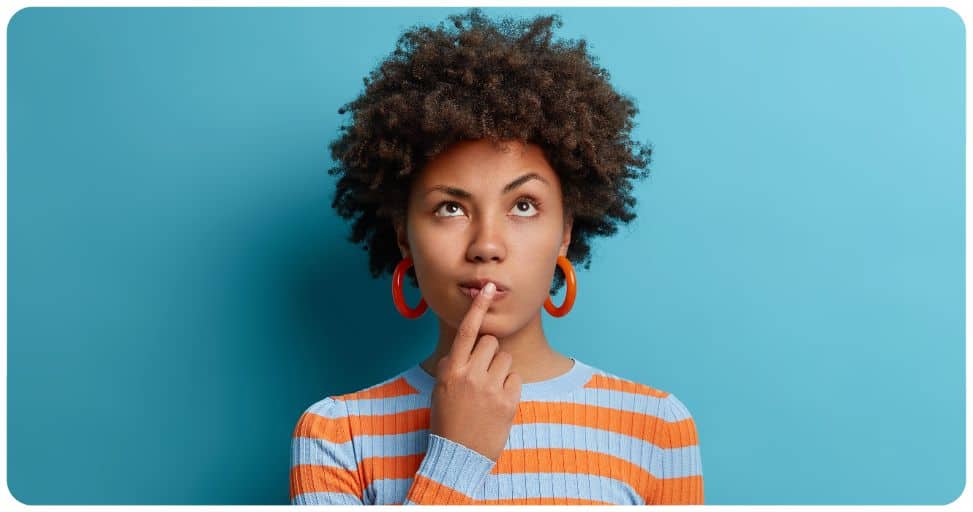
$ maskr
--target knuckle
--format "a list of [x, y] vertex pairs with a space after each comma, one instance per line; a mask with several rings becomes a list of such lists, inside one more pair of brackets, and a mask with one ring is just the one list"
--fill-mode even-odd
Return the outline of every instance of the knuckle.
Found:
[[508, 376], [508, 380], [510, 385], [516, 387], [520, 386], [521, 382], [520, 376], [516, 373], [515, 372], [511, 372]]
[[461, 368], [458, 368], [454, 365], [450, 365], [444, 367], [441, 373], [442, 377], [441, 381], [442, 380], [446, 381], [455, 382], [463, 378], [463, 372]]
[[456, 378], [466, 384], [476, 384], [477, 380], [476, 375], [472, 372], [466, 371], [462, 371]]

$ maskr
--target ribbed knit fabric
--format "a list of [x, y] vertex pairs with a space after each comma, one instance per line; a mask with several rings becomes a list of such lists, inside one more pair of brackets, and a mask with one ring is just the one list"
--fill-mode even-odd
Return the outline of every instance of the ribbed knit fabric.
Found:
[[417, 364], [385, 381], [356, 392], [326, 397], [307, 408], [299, 418], [292, 439], [290, 478], [290, 504], [404, 504], [545, 505], [592, 504], [596, 505], [703, 504], [703, 475], [696, 427], [688, 409], [672, 394], [604, 372], [575, 359], [569, 372], [545, 381], [522, 384], [522, 397], [505, 446], [497, 461], [453, 441], [429, 432], [431, 393], [436, 380]]

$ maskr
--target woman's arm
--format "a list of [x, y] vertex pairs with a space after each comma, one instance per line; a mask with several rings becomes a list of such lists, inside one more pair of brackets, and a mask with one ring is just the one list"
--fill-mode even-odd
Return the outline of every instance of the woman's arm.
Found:
[[[293, 433], [290, 474], [290, 503], [295, 504], [365, 505], [364, 489], [358, 471], [359, 462], [354, 452], [349, 425], [347, 408], [342, 400], [328, 397], [312, 406], [302, 414]], [[431, 433], [426, 453], [416, 473], [403, 505], [434, 504], [472, 504], [472, 494], [495, 465], [495, 461], [465, 446]]]
[[483, 479], [494, 467], [495, 461], [463, 445], [435, 434], [430, 434], [427, 451], [404, 501], [402, 505], [463, 504], [473, 504], [472, 495]]
[[301, 415], [293, 432], [290, 471], [290, 504], [364, 505], [363, 490], [360, 481], [357, 462], [348, 425], [346, 409], [342, 401], [329, 396], [311, 406]]
[[680, 400], [670, 393], [661, 408], [662, 420], [655, 442], [656, 446], [650, 466], [658, 475], [654, 482], [650, 495], [650, 504], [704, 504], [704, 490], [701, 460], [697, 430], [690, 412]]

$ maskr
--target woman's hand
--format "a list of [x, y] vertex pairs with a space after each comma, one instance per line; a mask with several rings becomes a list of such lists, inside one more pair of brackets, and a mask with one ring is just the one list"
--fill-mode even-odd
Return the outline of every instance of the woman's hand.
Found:
[[462, 320], [449, 352], [438, 361], [435, 387], [431, 395], [430, 432], [465, 446], [495, 461], [499, 458], [508, 438], [521, 396], [521, 379], [516, 373], [509, 372], [513, 358], [509, 353], [498, 350], [499, 343], [496, 337], [487, 334], [476, 339], [495, 292], [495, 284], [489, 282], [474, 299], [470, 308]]

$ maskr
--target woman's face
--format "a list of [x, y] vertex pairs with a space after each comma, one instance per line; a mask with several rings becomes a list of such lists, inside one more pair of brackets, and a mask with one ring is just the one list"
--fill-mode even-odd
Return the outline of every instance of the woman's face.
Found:
[[397, 224], [398, 244], [403, 256], [412, 258], [422, 296], [430, 308], [446, 323], [456, 329], [473, 301], [462, 285], [464, 281], [486, 278], [495, 283], [500, 291], [494, 298], [479, 333], [504, 338], [519, 330], [538, 314], [549, 294], [558, 255], [566, 255], [570, 241], [571, 219], [565, 222], [560, 181], [537, 145], [510, 141], [497, 148], [487, 139], [457, 142], [430, 161], [415, 178], [410, 191], [405, 231]]

